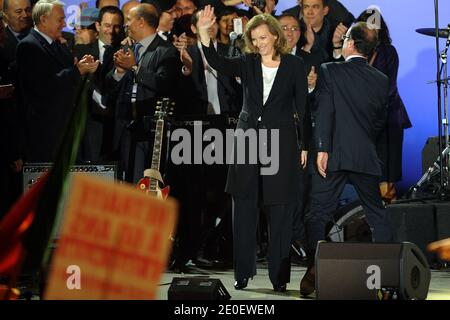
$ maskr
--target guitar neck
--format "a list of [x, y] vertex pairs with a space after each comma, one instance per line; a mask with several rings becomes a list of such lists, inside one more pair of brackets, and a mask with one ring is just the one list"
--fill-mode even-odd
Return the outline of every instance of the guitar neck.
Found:
[[152, 155], [151, 168], [152, 169], [159, 171], [160, 167], [160, 162], [162, 147], [163, 136], [164, 126], [164, 120], [157, 120], [155, 132], [155, 136]]

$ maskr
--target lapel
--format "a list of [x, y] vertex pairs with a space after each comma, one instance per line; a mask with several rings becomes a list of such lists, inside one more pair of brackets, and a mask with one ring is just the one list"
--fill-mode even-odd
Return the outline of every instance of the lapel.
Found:
[[[99, 59], [100, 53], [99, 47], [99, 43], [98, 39], [93, 43], [91, 45], [91, 49], [92, 55], [93, 55], [95, 59]], [[105, 47], [105, 51], [106, 53], [106, 49]]]
[[58, 55], [56, 53], [50, 46], [50, 45], [45, 38], [44, 38], [37, 32], [33, 29], [30, 32], [32, 36], [36, 37], [35, 38], [41, 45], [46, 52], [58, 62], [59, 62], [60, 65], [64, 67], [66, 64], [62, 57], [61, 57]]
[[256, 87], [256, 91], [257, 105], [260, 109], [262, 109], [263, 103], [263, 80], [262, 73], [261, 58], [259, 55], [255, 55], [254, 62], [254, 78]]
[[142, 57], [141, 60], [140, 68], [139, 69], [138, 74], [143, 70], [147, 69], [142, 67], [147, 66], [148, 66], [156, 51], [160, 44], [160, 41], [165, 41], [156, 34], [155, 38], [148, 47], [146, 51], [144, 52]]
[[10, 42], [15, 44], [17, 47], [17, 45], [19, 42], [19, 41], [12, 32], [9, 27], [6, 27], [7, 40], [8, 38]]
[[[269, 94], [269, 96], [264, 106], [269, 105], [276, 95], [278, 93], [281, 91], [282, 81], [283, 77], [285, 79], [287, 78], [282, 76], [284, 72], [284, 55], [280, 55], [280, 64], [277, 71], [274, 81], [273, 85]], [[262, 75], [261, 78], [262, 80]]]
[[197, 72], [196, 77], [198, 79], [196, 79], [198, 83], [195, 85], [198, 85], [200, 90], [201, 90], [202, 98], [207, 100], [207, 86], [205, 74], [205, 70], [204, 63], [201, 52], [196, 43], [194, 46], [195, 46], [192, 51], [193, 55], [192, 60], [193, 58], [193, 65], [195, 60], [195, 62], [197, 66], [197, 68], [193, 67], [195, 68]]

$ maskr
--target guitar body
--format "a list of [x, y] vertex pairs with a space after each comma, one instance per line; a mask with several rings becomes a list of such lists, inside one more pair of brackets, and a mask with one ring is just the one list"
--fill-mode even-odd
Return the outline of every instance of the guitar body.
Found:
[[[164, 182], [159, 170], [164, 130], [164, 123], [167, 114], [172, 114], [171, 110], [174, 103], [168, 98], [163, 98], [162, 101], [158, 101], [154, 118], [156, 120], [155, 135], [151, 160], [151, 167], [145, 170], [143, 176], [139, 181], [136, 187], [138, 190], [145, 191], [149, 195], [153, 195], [160, 199], [164, 200], [168, 198], [170, 187], [168, 186], [164, 186]], [[163, 186], [163, 189], [159, 186]]]
[[[158, 185], [158, 183], [157, 179], [155, 179], [148, 177], [144, 177], [139, 180], [139, 181], [137, 185], [137, 189], [143, 191], [145, 190], [147, 194], [155, 196], [160, 199], [165, 200], [166, 200], [169, 195], [170, 190], [170, 186], [165, 186], [165, 187], [161, 189]], [[156, 180], [157, 184], [156, 189], [155, 191], [151, 190], [150, 186], [152, 182], [152, 180]]]

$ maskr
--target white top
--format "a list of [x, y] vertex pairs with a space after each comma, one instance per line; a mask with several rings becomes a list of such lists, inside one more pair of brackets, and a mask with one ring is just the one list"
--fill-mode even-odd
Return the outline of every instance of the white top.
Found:
[[268, 98], [274, 82], [278, 69], [278, 67], [273, 68], [269, 67], [267, 67], [262, 64], [263, 82], [263, 104], [265, 104]]

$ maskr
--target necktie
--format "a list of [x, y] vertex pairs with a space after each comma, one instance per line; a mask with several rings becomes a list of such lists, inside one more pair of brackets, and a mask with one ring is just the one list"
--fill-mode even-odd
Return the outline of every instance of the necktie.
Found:
[[25, 33], [21, 33], [17, 35], [18, 40], [20, 41], [28, 35]]
[[139, 50], [143, 45], [138, 42], [136, 43], [135, 43], [133, 51], [134, 51], [134, 55], [136, 64], [137, 66], [139, 63], [140, 57]]
[[163, 32], [163, 34], [166, 38], [168, 40], [166, 41], [173, 42], [173, 34], [170, 32]]

